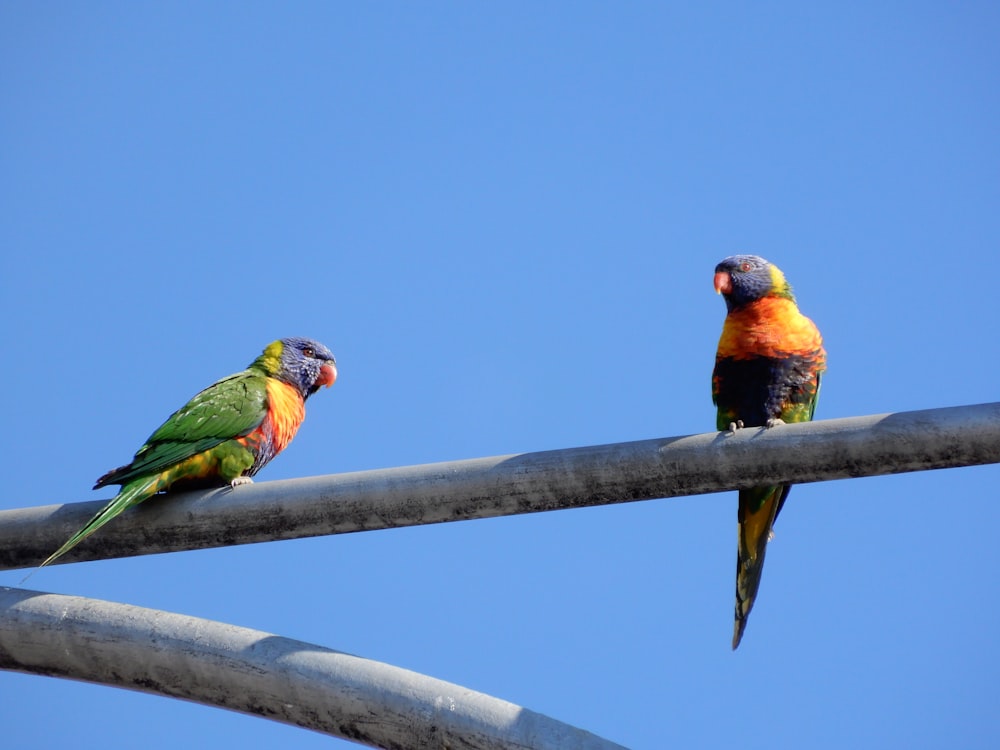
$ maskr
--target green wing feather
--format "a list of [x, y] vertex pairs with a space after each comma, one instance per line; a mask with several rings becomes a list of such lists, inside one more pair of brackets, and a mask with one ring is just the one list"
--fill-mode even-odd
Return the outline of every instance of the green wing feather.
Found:
[[249, 370], [222, 379], [197, 394], [183, 407], [170, 416], [162, 426], [156, 430], [139, 450], [131, 463], [107, 473], [96, 482], [95, 489], [112, 484], [125, 485], [139, 478], [158, 473], [226, 441], [247, 435], [261, 424], [267, 412], [266, 376]]
[[805, 401], [785, 403], [781, 411], [781, 419], [787, 423], [796, 423], [812, 421], [814, 416], [820, 390], [820, 385], [822, 377], [822, 371], [812, 373], [812, 380], [802, 383], [800, 387], [806, 396]]
[[251, 369], [220, 380], [202, 391], [172, 415], [156, 430], [139, 450], [131, 463], [107, 473], [96, 482], [95, 489], [112, 484], [122, 485], [121, 492], [40, 565], [48, 565], [127, 509], [170, 487], [175, 482], [187, 478], [205, 476], [205, 471], [213, 471], [225, 477], [236, 476], [252, 466], [254, 456], [250, 450], [236, 443], [222, 444], [250, 433], [263, 422], [267, 411], [266, 376]]

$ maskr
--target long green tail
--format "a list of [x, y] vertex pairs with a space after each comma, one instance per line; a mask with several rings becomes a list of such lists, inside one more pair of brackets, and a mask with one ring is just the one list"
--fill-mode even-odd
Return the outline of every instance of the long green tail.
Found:
[[162, 473], [140, 478], [123, 486], [118, 495], [105, 506], [78, 531], [74, 534], [57, 550], [38, 566], [43, 567], [53, 562], [130, 507], [139, 503], [149, 498], [161, 489], [164, 477]]
[[767, 544], [771, 535], [774, 522], [790, 490], [790, 485], [776, 485], [745, 489], [739, 492], [738, 533], [738, 544], [734, 630], [732, 644], [734, 650], [738, 647], [756, 598], [762, 574]]

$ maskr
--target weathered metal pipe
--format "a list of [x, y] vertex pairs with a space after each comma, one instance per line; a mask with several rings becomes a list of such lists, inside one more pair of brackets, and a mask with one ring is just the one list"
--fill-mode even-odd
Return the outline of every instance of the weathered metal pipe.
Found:
[[[818, 421], [809, 423], [621, 443], [262, 483], [153, 499], [129, 511], [60, 559], [61, 563], [381, 529], [721, 491], [780, 481], [809, 482], [1000, 462], [1000, 403], [976, 405]], [[105, 501], [89, 502], [0, 511], [0, 570], [37, 565], [95, 513]]]

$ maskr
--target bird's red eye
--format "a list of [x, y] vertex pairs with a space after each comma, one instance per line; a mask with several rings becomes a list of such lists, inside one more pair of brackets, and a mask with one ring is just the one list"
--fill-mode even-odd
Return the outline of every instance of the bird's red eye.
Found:
[[748, 272], [752, 270], [753, 266], [749, 261], [743, 261], [740, 266], [740, 270], [744, 272]]
[[315, 356], [315, 350], [311, 347], [305, 347], [302, 351], [305, 356], [310, 358]]

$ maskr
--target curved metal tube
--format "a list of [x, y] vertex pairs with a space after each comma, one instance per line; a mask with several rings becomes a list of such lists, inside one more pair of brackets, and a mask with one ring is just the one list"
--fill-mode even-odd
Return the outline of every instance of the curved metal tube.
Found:
[[621, 746], [506, 701], [396, 667], [263, 632], [187, 616], [111, 602], [11, 588], [0, 588], [0, 668], [82, 680], [189, 700], [275, 720], [381, 748], [445, 747], [472, 750], [510, 750], [531, 749], [624, 750]]

